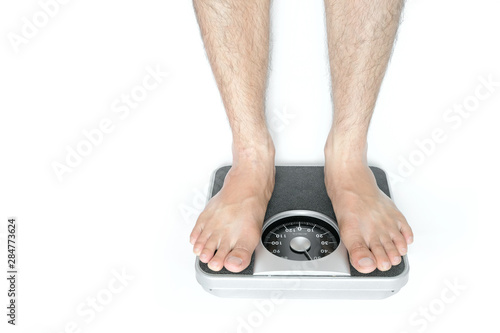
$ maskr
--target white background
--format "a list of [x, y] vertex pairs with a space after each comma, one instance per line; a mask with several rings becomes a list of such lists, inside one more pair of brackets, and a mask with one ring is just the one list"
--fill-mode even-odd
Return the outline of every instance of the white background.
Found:
[[[42, 9], [36, 0], [3, 1], [0, 7], [0, 157], [1, 270], [6, 272], [6, 217], [17, 216], [19, 225], [18, 327], [6, 325], [7, 283], [3, 277], [0, 284], [1, 332], [62, 332], [74, 321], [81, 332], [236, 332], [241, 322], [252, 323], [252, 332], [333, 332], [438, 332], [460, 330], [486, 331], [495, 321], [498, 310], [489, 301], [499, 299], [498, 282], [499, 197], [500, 87], [494, 88], [455, 129], [444, 117], [453, 106], [474, 101], [481, 77], [500, 82], [499, 1], [409, 0], [391, 64], [384, 83], [369, 134], [369, 161], [391, 174], [394, 199], [413, 227], [416, 242], [409, 248], [410, 281], [398, 294], [381, 301], [288, 300], [262, 311], [262, 300], [217, 298], [203, 291], [194, 278], [194, 260], [188, 236], [204, 201], [204, 193], [213, 169], [231, 162], [230, 131], [205, 54], [190, 0], [131, 0], [122, 1], [74, 0], [62, 5], [44, 27], [15, 50], [8, 37], [22, 32], [24, 16], [31, 21]], [[285, 110], [293, 116], [273, 128], [278, 164], [323, 164], [323, 145], [332, 119], [322, 0], [276, 0], [273, 9], [273, 48], [268, 98], [268, 119]], [[114, 127], [82, 162], [59, 180], [52, 167], [53, 162], [65, 163], [68, 146], [74, 148], [85, 139], [82, 131], [95, 129], [105, 117], [113, 121]], [[123, 120], [112, 110], [112, 103], [141, 83], [148, 67], [169, 71], [169, 77]], [[114, 282], [113, 271], [124, 271], [133, 278], [122, 290], [106, 300], [108, 284]], [[447, 138], [426, 155], [419, 153], [416, 141], [428, 140], [439, 127]], [[77, 313], [89, 299], [98, 296], [109, 302], [92, 318]], [[465, 288], [453, 300], [443, 304], [442, 295], [453, 296], [446, 283], [457, 283]], [[402, 161], [411, 157], [419, 164], [408, 174], [401, 178]], [[428, 320], [418, 313], [430, 308]]]

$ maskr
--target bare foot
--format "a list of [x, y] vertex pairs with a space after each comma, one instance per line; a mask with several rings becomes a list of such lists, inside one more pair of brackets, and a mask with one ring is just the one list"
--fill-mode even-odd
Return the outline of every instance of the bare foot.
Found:
[[367, 165], [366, 160], [334, 146], [330, 137], [325, 146], [325, 184], [338, 221], [341, 237], [349, 253], [351, 263], [360, 273], [370, 273], [377, 268], [382, 271], [388, 270], [394, 265], [398, 265], [401, 261], [401, 256], [407, 254], [407, 246], [413, 242], [413, 233], [405, 218], [395, 205], [392, 200], [381, 191], [376, 184], [375, 177]]
[[274, 187], [275, 168], [274, 163], [274, 147], [269, 137], [268, 143], [257, 147], [238, 149], [233, 148], [233, 164], [226, 177], [222, 188], [209, 202], [197, 220], [190, 237], [190, 243], [194, 244], [193, 251], [211, 270], [218, 271], [224, 267], [232, 272], [240, 272], [250, 264], [251, 256], [257, 245], [261, 236], [263, 219]]

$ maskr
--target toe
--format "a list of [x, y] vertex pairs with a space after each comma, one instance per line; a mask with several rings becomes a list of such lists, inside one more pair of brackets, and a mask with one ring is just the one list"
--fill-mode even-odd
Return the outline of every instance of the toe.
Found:
[[192, 231], [190, 235], [190, 242], [193, 246], [194, 245], [202, 231], [202, 228], [200, 226], [196, 225], [195, 226]]
[[190, 243], [194, 245], [196, 242], [198, 238], [203, 231], [205, 223], [204, 223], [203, 212], [198, 218], [194, 227], [190, 235]]
[[411, 228], [404, 217], [403, 218], [399, 220], [400, 232], [403, 236], [405, 240], [408, 245], [413, 243], [413, 233]]
[[256, 246], [255, 241], [249, 241], [241, 240], [237, 242], [231, 251], [226, 257], [224, 262], [224, 266], [230, 271], [235, 273], [240, 272], [246, 268], [250, 263], [252, 254]]
[[391, 262], [386, 252], [384, 247], [379, 240], [375, 240], [370, 242], [370, 249], [373, 253], [375, 256], [377, 264], [377, 268], [382, 271], [386, 271], [390, 269], [391, 267]]
[[209, 260], [208, 266], [211, 270], [216, 271], [217, 271], [221, 270], [224, 264], [224, 261], [226, 257], [230, 250], [229, 244], [225, 244], [225, 242], [221, 242], [221, 244], [218, 249], [216, 253], [210, 261]]
[[391, 234], [391, 236], [392, 240], [398, 251], [401, 257], [407, 254], [407, 245], [408, 245], [403, 235], [399, 232], [395, 232]]
[[209, 232], [206, 230], [204, 230], [198, 237], [193, 247], [193, 251], [195, 255], [199, 256], [204, 248], [207, 241], [210, 237], [211, 236], [211, 232]]
[[200, 253], [199, 258], [201, 262], [208, 263], [213, 257], [215, 252], [219, 246], [220, 239], [217, 235], [212, 235], [207, 241], [204, 246]]
[[381, 242], [390, 261], [392, 265], [398, 265], [401, 261], [401, 256], [399, 251], [393, 241], [388, 237], [385, 239], [381, 239]]
[[343, 240], [344, 243], [349, 253], [351, 263], [355, 269], [362, 273], [369, 273], [375, 270], [376, 266], [376, 261], [374, 256], [367, 246], [363, 239], [359, 236], [350, 237], [346, 235]]
[[226, 258], [224, 262], [224, 266], [230, 271], [235, 273], [240, 272], [246, 268], [250, 263], [252, 253], [249, 249], [242, 247], [235, 247], [229, 254]]

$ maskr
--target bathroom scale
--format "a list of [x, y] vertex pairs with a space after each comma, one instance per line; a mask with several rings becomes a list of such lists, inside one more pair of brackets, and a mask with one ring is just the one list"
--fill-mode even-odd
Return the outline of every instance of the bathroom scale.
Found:
[[[348, 253], [341, 239], [334, 211], [324, 183], [324, 166], [276, 166], [275, 185], [264, 219], [261, 239], [254, 252], [249, 266], [237, 274], [223, 268], [219, 271], [213, 271], [196, 257], [195, 268], [197, 280], [206, 291], [217, 296], [226, 297], [255, 298], [316, 298], [339, 299], [382, 299], [397, 293], [408, 282], [409, 270], [407, 255], [403, 256], [401, 263], [386, 271], [376, 270], [367, 274], [360, 273], [350, 263]], [[224, 166], [214, 171], [207, 201], [221, 189], [230, 166]], [[390, 197], [389, 185], [384, 171], [376, 167], [370, 167], [381, 190]]]

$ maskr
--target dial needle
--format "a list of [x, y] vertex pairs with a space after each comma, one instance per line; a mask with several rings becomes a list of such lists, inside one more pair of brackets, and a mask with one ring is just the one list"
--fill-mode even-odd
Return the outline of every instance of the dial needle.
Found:
[[307, 250], [306, 251], [305, 249], [304, 254], [307, 256], [308, 260], [312, 260], [312, 259]]

